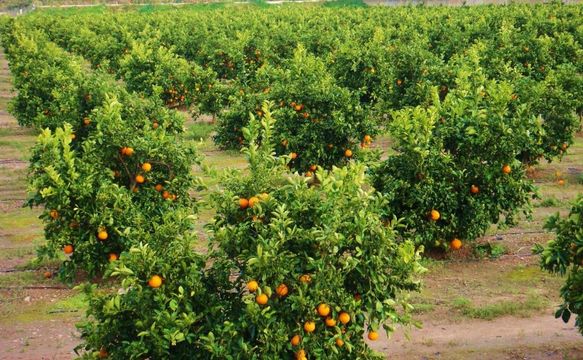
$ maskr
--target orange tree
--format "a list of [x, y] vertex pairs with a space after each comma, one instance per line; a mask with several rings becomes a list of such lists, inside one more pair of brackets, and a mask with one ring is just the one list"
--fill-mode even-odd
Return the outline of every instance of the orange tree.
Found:
[[90, 298], [90, 318], [81, 328], [87, 358], [102, 355], [114, 359], [137, 358], [192, 358], [194, 351], [197, 358], [285, 358], [289, 357], [343, 359], [381, 358], [367, 346], [364, 337], [376, 340], [380, 326], [391, 332], [395, 324], [411, 324], [406, 292], [419, 289], [415, 275], [423, 270], [418, 262], [419, 252], [411, 242], [397, 242], [392, 227], [383, 222], [380, 211], [384, 198], [365, 184], [364, 166], [356, 163], [327, 172], [319, 171], [315, 181], [289, 173], [285, 159], [274, 157], [272, 144], [273, 122], [269, 109], [265, 107], [261, 124], [253, 119], [244, 133], [249, 146], [243, 149], [249, 160], [249, 172], [229, 171], [221, 177], [221, 191], [214, 193], [210, 199], [218, 214], [208, 226], [211, 236], [208, 254], [203, 257], [192, 252], [186, 236], [171, 232], [154, 235], [153, 244], [168, 244], [164, 247], [137, 246], [113, 263], [107, 273], [122, 280], [118, 292], [100, 292], [93, 286], [87, 287]]
[[583, 241], [583, 196], [579, 196], [567, 217], [561, 218], [559, 214], [550, 217], [544, 227], [556, 233], [556, 238], [548, 242], [545, 247], [538, 245], [532, 250], [536, 253], [541, 255], [541, 267], [549, 272], [567, 276], [566, 281], [560, 292], [564, 302], [555, 313], [555, 318], [561, 318], [566, 324], [573, 314], [577, 316], [575, 324], [583, 335]]
[[511, 111], [509, 107], [514, 98], [511, 84], [486, 80], [478, 69], [470, 69], [461, 67], [457, 78], [455, 87], [444, 100], [440, 101], [436, 90], [433, 96], [433, 105], [427, 109], [419, 107], [393, 112], [393, 119], [389, 127], [390, 133], [396, 141], [395, 153], [373, 170], [373, 183], [376, 188], [387, 195], [387, 215], [404, 219], [406, 236], [411, 236], [418, 243], [432, 246], [451, 244], [453, 240], [473, 240], [484, 233], [492, 223], [498, 223], [502, 217], [506, 223], [512, 224], [515, 214], [528, 205], [534, 190], [532, 183], [526, 179], [524, 165], [517, 159], [524, 150], [536, 146], [542, 133], [541, 126], [537, 119], [519, 111]]
[[40, 254], [54, 257], [64, 251], [67, 257], [62, 270], [63, 278], [70, 279], [79, 268], [93, 275], [98, 274], [106, 264], [138, 241], [148, 242], [150, 234], [167, 221], [167, 214], [193, 205], [188, 192], [195, 182], [190, 172], [195, 151], [161, 128], [153, 129], [149, 119], [136, 112], [131, 118], [121, 118], [122, 104], [112, 99], [103, 106], [93, 111], [91, 118], [93, 129], [83, 140], [72, 139], [72, 127], [68, 124], [54, 131], [48, 129], [42, 132], [32, 154], [30, 170], [29, 205], [43, 205], [45, 210], [41, 216], [45, 223], [45, 236], [48, 243], [40, 249]]
[[223, 260], [222, 265], [238, 275], [230, 279], [233, 288], [240, 296], [232, 306], [236, 307], [234, 326], [244, 345], [238, 345], [239, 339], [229, 342], [230, 328], [216, 334], [212, 346], [213, 351], [225, 351], [235, 343], [241, 357], [249, 357], [253, 354], [268, 358], [284, 358], [295, 353], [297, 358], [371, 358], [376, 357], [364, 340], [364, 335], [375, 340], [379, 326], [390, 332], [396, 324], [410, 324], [406, 291], [419, 288], [413, 276], [423, 269], [417, 262], [418, 253], [412, 242], [397, 242], [394, 230], [383, 222], [382, 211], [385, 198], [366, 186], [364, 165], [352, 162], [346, 167], [329, 171], [319, 170], [313, 180], [288, 173], [286, 165], [290, 157], [274, 157], [272, 140], [278, 121], [273, 121], [268, 108], [262, 107], [261, 132], [259, 122], [253, 119], [244, 133], [249, 145], [242, 151], [249, 157], [250, 173], [232, 172], [223, 181], [224, 191], [214, 195], [213, 201], [217, 214], [209, 227], [213, 235], [211, 240], [212, 256]]
[[275, 152], [280, 155], [295, 153], [290, 162], [292, 168], [301, 172], [313, 171], [313, 165], [321, 166], [329, 169], [334, 165], [338, 165], [358, 155], [362, 142], [369, 143], [378, 130], [357, 97], [347, 89], [338, 85], [332, 74], [328, 72], [324, 61], [308, 53], [301, 45], [296, 50], [292, 59], [286, 61], [282, 67], [266, 66], [258, 70], [256, 81], [240, 88], [235, 94], [230, 109], [221, 115], [216, 140], [223, 145], [238, 145], [242, 140], [241, 132], [248, 122], [248, 116], [250, 112], [262, 117], [261, 103], [265, 100], [273, 100], [278, 107], [273, 139], [276, 143]]

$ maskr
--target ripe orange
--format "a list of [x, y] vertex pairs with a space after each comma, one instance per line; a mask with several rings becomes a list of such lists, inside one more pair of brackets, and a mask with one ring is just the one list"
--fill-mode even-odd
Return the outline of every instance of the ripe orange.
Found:
[[171, 197], [171, 194], [167, 191], [163, 191], [162, 196], [165, 199], [167, 199]]
[[558, 181], [558, 185], [561, 186], [563, 186], [565, 184], [565, 180], [563, 179], [559, 179]]
[[325, 304], [326, 303], [322, 303], [318, 305], [317, 310], [318, 314], [323, 317], [325, 317], [329, 315], [330, 313], [330, 309], [329, 305]]
[[312, 280], [310, 275], [308, 274], [304, 274], [302, 275], [301, 275], [299, 279], [302, 283], [306, 283], [306, 284], [311, 282], [311, 280]]
[[342, 324], [346, 325], [349, 321], [350, 323], [350, 316], [349, 314], [345, 312], [341, 312], [339, 315], [339, 320]]
[[297, 157], [297, 153], [293, 152], [289, 155], [291, 159], [291, 160], [295, 160]]
[[155, 185], [155, 190], [159, 192], [162, 191], [163, 187], [163, 185], [162, 184], [159, 184]]
[[159, 288], [162, 284], [162, 279], [161, 277], [157, 275], [154, 275], [149, 279], [148, 284], [149, 286], [153, 288]]
[[335, 341], [337, 346], [339, 347], [343, 347], [344, 343], [344, 341], [342, 339], [338, 338], [337, 337], [336, 341]]
[[303, 104], [298, 104], [294, 106], [295, 111], [299, 112], [299, 111], [303, 110], [304, 106]]
[[151, 164], [146, 162], [147, 163], [142, 164], [141, 168], [146, 172], [147, 172], [151, 171], [152, 167], [152, 165]]
[[309, 117], [309, 113], [308, 112], [304, 112], [302, 115], [304, 119], [307, 119]]
[[450, 246], [453, 250], [459, 250], [462, 246], [462, 241], [459, 239], [455, 238], [451, 241]]
[[327, 317], [325, 320], [325, 322], [326, 326], [331, 327], [332, 327], [336, 326], [337, 322], [334, 318], [330, 317]]
[[310, 166], [309, 170], [313, 172], [317, 170], [317, 165], [314, 164]]
[[98, 239], [102, 241], [106, 240], [108, 238], [108, 234], [106, 230], [100, 230], [97, 235]]
[[364, 143], [368, 144], [368, 143], [372, 142], [372, 137], [369, 135], [365, 135], [363, 139]]
[[399, 86], [402, 84], [402, 80], [398, 79], [397, 78], [396, 84]]
[[251, 208], [255, 206], [260, 201], [258, 197], [257, 197], [254, 196], [250, 198], [248, 202], [249, 207]]
[[110, 253], [108, 256], [109, 263], [110, 262], [112, 262], [118, 260], [118, 255], [115, 253]]
[[436, 221], [440, 219], [440, 212], [434, 209], [432, 211], [431, 209], [430, 216], [431, 220]]
[[307, 356], [305, 350], [301, 349], [296, 354], [296, 360], [307, 360]]
[[52, 277], [52, 273], [49, 271], [45, 271], [43, 275], [45, 279], [48, 279]]
[[249, 290], [249, 292], [255, 292], [259, 288], [259, 284], [254, 280], [252, 280], [247, 283], [247, 290]]
[[563, 151], [567, 150], [568, 146], [568, 145], [567, 143], [563, 143], [561, 146], [561, 148]]
[[348, 149], [346, 149], [344, 153], [344, 156], [348, 158], [351, 158], [353, 154], [352, 150]]
[[246, 209], [249, 205], [249, 200], [248, 200], [245, 198], [241, 198], [240, 197], [239, 202], [240, 209]]
[[315, 331], [316, 323], [312, 321], [306, 321], [304, 325], [304, 329], [307, 333], [311, 333]]
[[279, 285], [276, 290], [277, 295], [281, 297], [285, 297], [288, 293], [289, 291], [288, 287], [284, 284], [283, 283]]
[[155, 121], [154, 121], [152, 125], [153, 129], [157, 129], [159, 127], [159, 123]]
[[314, 174], [310, 171], [309, 171], [305, 173], [305, 177], [312, 177], [313, 175]]
[[104, 359], [108, 357], [109, 354], [108, 353], [106, 349], [102, 347], [103, 348], [100, 348], [98, 356], [100, 359]]
[[74, 249], [72, 245], [65, 245], [63, 249], [64, 253], [68, 255], [73, 253]]
[[502, 169], [502, 172], [505, 174], [510, 174], [512, 170], [510, 166], [507, 164], [505, 164]]
[[297, 346], [299, 345], [301, 341], [301, 337], [299, 335], [295, 335], [291, 338], [290, 342], [292, 346]]
[[83, 124], [86, 126], [90, 125], [91, 124], [91, 120], [87, 117], [86, 116], [83, 120]]
[[471, 185], [470, 190], [471, 194], [478, 194], [479, 192], [480, 191], [478, 186], [476, 185]]
[[368, 339], [372, 341], [373, 341], [377, 340], [379, 336], [377, 332], [375, 331], [370, 331], [368, 334]]
[[137, 175], [136, 177], [135, 175], [135, 179], [136, 183], [140, 184], [144, 183], [145, 179], [144, 176], [140, 175]]
[[132, 156], [134, 153], [134, 149], [130, 147], [123, 147], [121, 150], [122, 155], [128, 156]]
[[50, 211], [50, 217], [54, 220], [56, 220], [59, 216], [59, 214], [57, 210], [54, 209]]
[[258, 288], [259, 286], [257, 282], [258, 281], [252, 280], [247, 283], [247, 289], [251, 292], [255, 292]]
[[256, 297], [256, 302], [260, 305], [266, 305], [268, 301], [268, 296], [265, 294], [261, 294]]

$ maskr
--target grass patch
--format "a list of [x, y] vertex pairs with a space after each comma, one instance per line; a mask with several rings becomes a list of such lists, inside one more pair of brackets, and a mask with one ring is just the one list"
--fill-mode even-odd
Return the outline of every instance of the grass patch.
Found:
[[363, 7], [368, 7], [368, 6], [364, 1], [360, 0], [337, 0], [333, 1], [328, 1], [324, 2], [323, 7], [331, 8], [356, 7], [362, 8]]
[[469, 299], [462, 297], [453, 300], [452, 304], [454, 308], [463, 314], [464, 316], [475, 319], [491, 320], [505, 316], [514, 316], [529, 317], [532, 313], [547, 309], [548, 303], [546, 299], [534, 295], [530, 295], [523, 301], [517, 301], [513, 300], [496, 302], [496, 303], [478, 306], [474, 306]]
[[413, 306], [413, 311], [412, 309], [413, 314], [423, 314], [431, 312], [435, 310], [435, 305], [427, 303], [418, 303], [416, 304], [412, 304]]
[[193, 140], [198, 141], [205, 140], [209, 139], [211, 135], [215, 129], [215, 125], [210, 123], [195, 123], [189, 127], [186, 134], [186, 138], [189, 140]]
[[0, 276], [0, 287], [21, 287], [36, 284], [41, 280], [38, 273], [32, 272], [16, 272], [14, 273], [7, 273]]
[[541, 201], [537, 204], [534, 206], [541, 207], [558, 207], [561, 205], [561, 201], [555, 197], [554, 196], [550, 196]]

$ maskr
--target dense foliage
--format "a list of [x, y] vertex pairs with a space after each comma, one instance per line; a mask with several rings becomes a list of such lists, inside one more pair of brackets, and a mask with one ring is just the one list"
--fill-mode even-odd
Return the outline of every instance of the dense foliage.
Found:
[[[105, 352], [114, 359], [159, 357], [192, 358], [194, 351], [197, 358], [286, 358], [296, 354], [297, 358], [357, 359], [378, 358], [364, 342], [364, 334], [374, 340], [380, 327], [392, 332], [396, 324], [411, 324], [407, 292], [419, 289], [415, 276], [423, 270], [418, 262], [419, 252], [411, 242], [397, 243], [393, 229], [384, 222], [381, 213], [383, 196], [366, 186], [363, 166], [357, 163], [330, 171], [317, 171], [317, 182], [290, 173], [286, 166], [286, 158], [275, 158], [271, 141], [273, 122], [269, 108], [263, 107], [265, 114], [261, 123], [254, 119], [244, 131], [249, 146], [243, 149], [249, 160], [249, 171], [231, 171], [222, 176], [223, 190], [212, 195], [217, 214], [208, 227], [211, 237], [208, 256], [195, 255], [182, 240], [168, 240], [168, 251], [144, 246], [133, 249], [110, 268], [110, 275], [122, 278], [120, 292], [103, 295], [88, 286], [93, 320], [82, 326], [85, 348], [91, 353]], [[152, 276], [159, 276], [163, 282], [152, 282]]]
[[561, 318], [564, 322], [568, 322], [572, 315], [576, 315], [575, 324], [583, 335], [583, 195], [576, 199], [568, 216], [562, 217], [558, 214], [549, 218], [545, 226], [549, 230], [556, 232], [556, 239], [549, 241], [545, 247], [536, 246], [534, 250], [541, 255], [541, 267], [550, 272], [566, 276], [566, 281], [561, 290], [561, 295], [564, 301], [555, 314], [556, 318]]

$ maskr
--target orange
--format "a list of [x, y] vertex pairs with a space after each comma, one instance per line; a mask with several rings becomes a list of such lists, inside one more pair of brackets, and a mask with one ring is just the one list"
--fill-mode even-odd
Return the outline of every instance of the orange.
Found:
[[108, 353], [106, 349], [102, 347], [99, 351], [98, 357], [101, 359], [103, 359], [107, 358], [109, 354]]
[[162, 279], [161, 277], [157, 275], [154, 275], [149, 279], [148, 284], [149, 286], [153, 288], [159, 288], [162, 284]]
[[294, 106], [295, 111], [299, 112], [300, 111], [305, 107], [301, 104], [298, 104]]
[[510, 166], [507, 164], [505, 164], [502, 169], [502, 172], [505, 174], [510, 174], [512, 170]]
[[311, 281], [312, 280], [310, 275], [308, 274], [303, 274], [305, 275], [301, 275], [299, 279], [302, 283], [310, 283]]
[[314, 164], [310, 166], [309, 170], [313, 172], [317, 170], [317, 165]]
[[97, 235], [98, 239], [103, 241], [107, 239], [108, 238], [108, 234], [106, 230], [100, 230]]
[[339, 347], [342, 347], [344, 345], [344, 341], [342, 339], [338, 338], [337, 338], [335, 342], [337, 343], [335, 344]]
[[291, 338], [290, 342], [292, 346], [297, 346], [299, 345], [301, 341], [301, 337], [299, 335], [295, 335]]
[[350, 323], [350, 316], [349, 314], [345, 312], [341, 312], [339, 315], [339, 320], [342, 324], [346, 325], [349, 321]]
[[131, 156], [135, 153], [134, 152], [133, 148], [129, 147], [123, 147], [121, 150], [121, 154], [127, 156]]
[[241, 209], [246, 209], [249, 205], [249, 200], [248, 200], [245, 198], [240, 198], [239, 201], [239, 205]]
[[296, 358], [296, 360], [307, 360], [307, 356], [305, 350], [302, 349], [298, 351], [295, 356]]
[[108, 256], [109, 263], [110, 262], [112, 262], [118, 260], [118, 255], [115, 253], [110, 253]]
[[155, 121], [154, 121], [152, 125], [153, 129], [157, 129], [159, 127], [159, 123]]
[[478, 194], [479, 192], [480, 191], [478, 186], [476, 185], [471, 185], [470, 190], [471, 194]]
[[289, 155], [291, 159], [291, 160], [295, 160], [297, 157], [297, 153], [293, 152]]
[[256, 297], [256, 302], [260, 305], [266, 305], [268, 301], [268, 298], [266, 294], [261, 294]]
[[317, 310], [318, 314], [323, 317], [325, 317], [329, 315], [330, 313], [330, 309], [329, 305], [325, 304], [326, 303], [322, 303], [318, 305]]
[[350, 158], [351, 158], [353, 154], [352, 150], [348, 149], [346, 149], [344, 155], [345, 157]]
[[143, 169], [146, 173], [147, 172], [151, 171], [152, 167], [152, 165], [151, 164], [146, 162], [147, 163], [142, 164], [142, 171]]
[[252, 280], [247, 283], [247, 289], [251, 292], [255, 292], [258, 288], [259, 286], [257, 282], [258, 281]]
[[561, 149], [564, 151], [568, 148], [568, 144], [567, 143], [563, 143], [561, 146]]
[[288, 145], [288, 140], [284, 139], [285, 140], [282, 140], [281, 144], [285, 147], [289, 146]]
[[59, 217], [59, 215], [58, 211], [53, 209], [53, 210], [50, 211], [50, 217], [55, 220]]
[[171, 194], [167, 191], [163, 191], [162, 196], [165, 199], [167, 199], [171, 197]]
[[369, 135], [365, 135], [363, 139], [364, 143], [368, 143], [372, 142], [372, 137]]
[[398, 79], [396, 82], [399, 87], [402, 83], [402, 80]]
[[430, 216], [431, 220], [436, 221], [440, 219], [440, 212], [434, 209], [432, 211], [431, 209]]
[[326, 326], [331, 327], [337, 326], [336, 325], [337, 323], [335, 319], [331, 317], [327, 317], [325, 320], [325, 322]]
[[248, 202], [249, 207], [251, 208], [255, 206], [260, 201], [258, 197], [257, 197], [254, 196], [250, 198]]
[[77, 136], [73, 133], [70, 135], [72, 140], [74, 140], [76, 137]]
[[88, 117], [85, 117], [83, 120], [84, 125], [86, 126], [90, 125], [91, 121]]
[[160, 184], [156, 184], [158, 185], [155, 185], [155, 190], [159, 192], [162, 191], [163, 187], [164, 186]]
[[565, 184], [565, 180], [564, 179], [560, 179], [559, 181], [558, 179], [558, 184], [559, 186], [563, 186]]
[[140, 184], [144, 183], [145, 180], [144, 176], [141, 175], [137, 175], [135, 178], [136, 183]]
[[462, 241], [456, 238], [455, 238], [451, 241], [450, 246], [453, 250], [459, 250], [462, 246]]
[[309, 113], [308, 112], [304, 112], [302, 115], [304, 119], [307, 119], [309, 117]]
[[73, 253], [74, 249], [72, 245], [65, 245], [63, 249], [64, 253], [68, 255]]
[[314, 174], [310, 171], [309, 171], [305, 173], [305, 177], [312, 177], [313, 175]]
[[281, 297], [285, 297], [288, 293], [289, 291], [288, 287], [284, 284], [283, 283], [279, 285], [276, 290], [277, 295]]
[[304, 329], [307, 333], [311, 333], [315, 331], [316, 323], [312, 321], [306, 321], [304, 325]]
[[368, 339], [372, 341], [373, 341], [377, 340], [379, 336], [377, 332], [375, 331], [370, 331], [368, 334]]
[[49, 271], [45, 271], [43, 275], [44, 277], [44, 278], [48, 279], [52, 277], [52, 273]]

